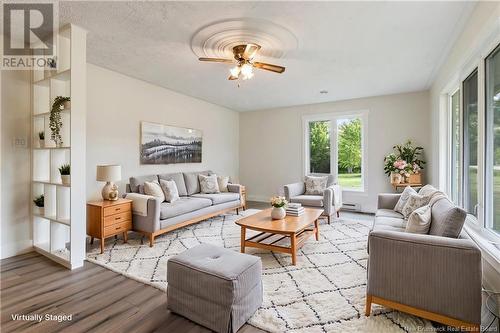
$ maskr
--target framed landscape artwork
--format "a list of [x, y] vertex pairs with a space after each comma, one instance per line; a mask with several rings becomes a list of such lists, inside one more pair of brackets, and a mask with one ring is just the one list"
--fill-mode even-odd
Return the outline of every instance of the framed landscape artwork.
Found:
[[141, 122], [141, 145], [140, 158], [141, 164], [163, 164], [186, 163], [202, 163], [202, 131], [200, 130], [170, 126], [161, 124], [146, 122]]

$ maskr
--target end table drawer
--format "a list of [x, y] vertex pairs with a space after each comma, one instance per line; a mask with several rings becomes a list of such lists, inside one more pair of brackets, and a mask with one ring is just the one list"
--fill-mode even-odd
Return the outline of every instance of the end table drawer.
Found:
[[112, 215], [129, 211], [131, 211], [131, 204], [129, 203], [124, 203], [126, 204], [117, 205], [109, 207], [105, 207], [104, 210], [104, 216], [106, 217]]
[[110, 226], [104, 227], [104, 237], [105, 237], [119, 233], [121, 233], [128, 230], [131, 230], [132, 226], [132, 222], [130, 221], [126, 221], [121, 223], [112, 225]]
[[104, 227], [110, 226], [119, 223], [126, 221], [131, 221], [132, 217], [132, 213], [130, 211], [117, 214], [104, 217]]

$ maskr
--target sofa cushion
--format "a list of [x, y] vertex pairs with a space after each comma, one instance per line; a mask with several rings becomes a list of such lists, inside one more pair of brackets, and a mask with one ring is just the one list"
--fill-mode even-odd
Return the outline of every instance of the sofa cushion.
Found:
[[173, 202], [179, 199], [179, 195], [176, 183], [172, 180], [168, 180], [160, 179], [160, 185], [165, 197], [165, 201], [169, 202]]
[[378, 209], [375, 216], [398, 218], [402, 219], [403, 217], [403, 215], [402, 214], [391, 209]]
[[194, 194], [190, 197], [199, 198], [209, 199], [212, 201], [213, 205], [215, 205], [227, 202], [235, 201], [240, 199], [240, 197], [239, 193], [229, 193], [224, 193], [204, 194], [202, 193]]
[[328, 176], [316, 177], [318, 176], [306, 176], [305, 179], [305, 194], [308, 195], [322, 195], [327, 186], [328, 178]]
[[178, 172], [180, 173], [174, 173], [162, 174], [158, 175], [158, 177], [161, 181], [161, 179], [166, 180], [173, 180], [176, 184], [179, 196], [188, 196], [187, 192], [183, 174], [183, 173]]
[[183, 173], [184, 180], [186, 188], [187, 194], [187, 195], [191, 195], [196, 193], [200, 193], [200, 187], [198, 178], [198, 174], [207, 175], [211, 174], [211, 171], [202, 171], [200, 172], [193, 172]]
[[159, 183], [155, 181], [152, 182], [146, 181], [144, 183], [144, 194], [158, 198], [160, 202], [161, 202], [165, 201], [165, 196], [163, 191]]
[[418, 195], [419, 194], [423, 196], [427, 196], [432, 194], [438, 191], [436, 188], [429, 184], [428, 184], [424, 186], [418, 191]]
[[429, 233], [431, 235], [441, 236], [446, 237], [457, 238], [460, 234], [467, 215], [466, 211], [456, 206], [446, 198], [442, 198], [433, 204], [431, 214], [432, 218]]
[[295, 203], [300, 203], [305, 206], [322, 207], [323, 207], [323, 196], [315, 195], [299, 195], [290, 198], [290, 202]]
[[145, 181], [154, 182], [158, 182], [158, 176], [156, 175], [149, 175], [145, 176], [131, 177], [129, 178], [130, 188], [131, 192], [144, 194], [143, 187]]
[[180, 199], [170, 203], [165, 202], [160, 204], [160, 219], [165, 219], [177, 216], [210, 206], [212, 205], [212, 201], [208, 199], [187, 197], [181, 197]]
[[408, 222], [402, 218], [387, 217], [381, 216], [379, 216], [375, 218], [374, 224], [374, 228], [375, 230], [377, 226], [387, 226], [394, 227], [399, 229], [403, 232], [406, 227], [406, 223]]
[[430, 228], [431, 220], [431, 205], [427, 205], [417, 209], [410, 214], [405, 230], [406, 232], [422, 234], [428, 234]]
[[214, 174], [208, 176], [200, 174], [198, 176], [200, 187], [200, 192], [203, 193], [207, 194], [220, 193], [219, 187], [218, 185], [217, 176]]

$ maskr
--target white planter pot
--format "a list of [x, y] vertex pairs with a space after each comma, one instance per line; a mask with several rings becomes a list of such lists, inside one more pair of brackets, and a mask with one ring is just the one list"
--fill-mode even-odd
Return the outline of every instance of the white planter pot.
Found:
[[69, 175], [61, 175], [62, 184], [65, 185], [70, 185], [71, 180], [71, 176]]
[[43, 140], [39, 139], [39, 146], [40, 148], [44, 148], [45, 146], [45, 140]]
[[44, 207], [42, 207], [34, 206], [33, 212], [35, 212], [33, 213], [41, 216], [44, 216]]
[[276, 208], [278, 207], [273, 207], [271, 211], [271, 215], [272, 219], [279, 220], [284, 219], [286, 215], [286, 211], [284, 207]]
[[391, 175], [391, 184], [399, 184], [401, 183], [403, 179], [402, 175], [398, 173], [392, 172]]
[[63, 109], [70, 109], [71, 107], [71, 101], [66, 101], [62, 103]]

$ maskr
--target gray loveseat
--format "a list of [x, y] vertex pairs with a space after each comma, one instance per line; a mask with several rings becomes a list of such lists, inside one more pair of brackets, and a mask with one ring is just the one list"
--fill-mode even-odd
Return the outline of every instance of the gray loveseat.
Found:
[[481, 294], [482, 272], [480, 250], [464, 231], [460, 232], [467, 213], [453, 204], [446, 198], [438, 199], [432, 206], [431, 213], [432, 217], [429, 234], [417, 234], [405, 232], [406, 222], [401, 214], [393, 210], [401, 194], [379, 194], [378, 207], [373, 228], [368, 237], [368, 249], [369, 253], [366, 310], [366, 315], [370, 315], [371, 303], [375, 303], [448, 325], [459, 327], [463, 326], [478, 331], [481, 320]]
[[[200, 193], [200, 187], [198, 177], [199, 174], [207, 175], [212, 174], [211, 170], [201, 172], [184, 172], [154, 175], [135, 177], [131, 177], [127, 186], [127, 193], [135, 193], [143, 196], [147, 202], [147, 214], [139, 214], [134, 211], [133, 216], [133, 230], [148, 236], [150, 241], [150, 246], [153, 246], [155, 237], [159, 235], [227, 212], [234, 209], [238, 213], [239, 208], [242, 208], [242, 199], [241, 186], [237, 184], [228, 184], [228, 192], [224, 192], [212, 194], [206, 194]], [[172, 203], [166, 202], [161, 202], [153, 197], [145, 196], [143, 190], [143, 185], [145, 181], [154, 181], [159, 182], [160, 179], [175, 181], [179, 194], [180, 198]]]

